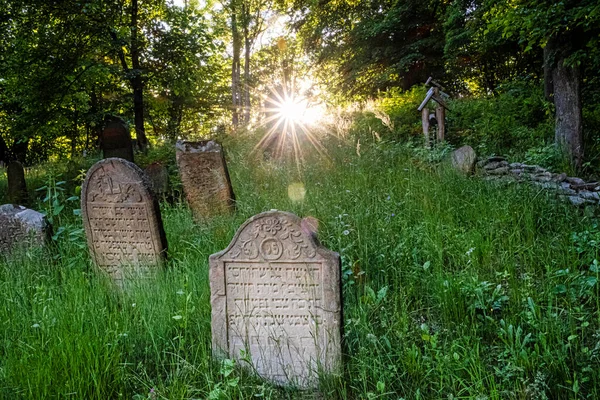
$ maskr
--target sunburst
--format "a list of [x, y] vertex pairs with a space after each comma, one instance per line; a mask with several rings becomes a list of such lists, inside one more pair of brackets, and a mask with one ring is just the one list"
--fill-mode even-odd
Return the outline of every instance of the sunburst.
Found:
[[304, 156], [300, 142], [301, 136], [307, 140], [320, 155], [326, 156], [326, 150], [317, 137], [315, 127], [324, 114], [323, 107], [311, 105], [308, 99], [284, 88], [282, 93], [272, 87], [270, 96], [264, 100], [270, 106], [263, 108], [268, 117], [261, 124], [267, 126], [271, 125], [265, 134], [253, 149], [253, 153], [260, 149], [265, 149], [274, 144], [275, 149], [274, 157], [282, 157], [287, 146], [291, 145], [298, 170], [304, 162]]

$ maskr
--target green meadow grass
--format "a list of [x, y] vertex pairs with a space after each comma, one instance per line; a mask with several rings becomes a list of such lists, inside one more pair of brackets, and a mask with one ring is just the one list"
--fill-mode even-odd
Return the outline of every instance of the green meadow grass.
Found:
[[[252, 399], [256, 398], [423, 399], [559, 399], [600, 398], [600, 327], [598, 246], [600, 231], [594, 212], [576, 209], [535, 187], [460, 176], [445, 165], [425, 162], [405, 145], [361, 139], [360, 156], [352, 140], [326, 139], [328, 157], [307, 154], [303, 168], [298, 169], [293, 161], [259, 160], [249, 155], [252, 138], [227, 141], [228, 165], [237, 199], [237, 213], [194, 224], [184, 203], [161, 204], [169, 246], [169, 265], [154, 279], [139, 282], [127, 291], [119, 292], [91, 265], [79, 217], [72, 216], [68, 190], [55, 196], [68, 206], [54, 218], [55, 228], [64, 227], [48, 249], [24, 251], [0, 262], [0, 394], [1, 398], [130, 399]], [[250, 216], [273, 208], [319, 219], [319, 237], [323, 245], [340, 253], [342, 261], [344, 318], [344, 370], [340, 376], [322, 376], [319, 394], [270, 386], [228, 361], [219, 362], [211, 359], [210, 298], [208, 279], [208, 255], [226, 248], [238, 227]], [[289, 198], [288, 187], [301, 182], [306, 192], [302, 202]], [[40, 175], [40, 186], [49, 180]]]

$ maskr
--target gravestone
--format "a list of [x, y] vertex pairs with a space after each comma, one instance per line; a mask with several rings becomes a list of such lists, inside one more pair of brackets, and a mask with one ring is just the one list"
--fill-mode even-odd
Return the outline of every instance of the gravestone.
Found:
[[319, 245], [313, 229], [317, 226], [313, 218], [302, 220], [293, 214], [274, 210], [253, 216], [242, 225], [226, 249], [209, 257], [212, 316], [212, 344], [214, 356], [250, 360], [253, 369], [262, 377], [276, 384], [297, 386], [301, 388], [315, 388], [318, 383], [318, 371], [335, 373], [341, 367], [341, 329], [342, 317], [340, 283], [340, 260], [338, 254]]
[[125, 278], [138, 275], [148, 275], [162, 265], [166, 254], [167, 244], [157, 201], [151, 189], [151, 183], [141, 169], [131, 162], [118, 158], [109, 158], [98, 162], [91, 167], [82, 186], [81, 205], [83, 219], [89, 250], [96, 265], [120, 285]]
[[155, 194], [160, 198], [167, 196], [169, 189], [169, 176], [167, 168], [159, 162], [154, 162], [146, 167], [144, 171], [150, 180]]
[[28, 195], [23, 165], [17, 161], [10, 161], [7, 166], [8, 200], [14, 204], [28, 204]]
[[127, 123], [119, 117], [111, 117], [106, 120], [105, 126], [102, 132], [101, 143], [104, 158], [118, 157], [134, 163], [134, 158], [132, 142], [130, 132]]
[[471, 174], [474, 172], [477, 155], [471, 146], [465, 145], [453, 151], [451, 156], [452, 166], [457, 170], [462, 172], [466, 174]]
[[44, 215], [38, 212], [19, 205], [10, 204], [0, 205], [0, 254], [7, 254], [13, 249], [19, 247], [42, 246], [46, 243], [51, 231], [51, 227], [47, 222]]
[[198, 142], [178, 141], [176, 145], [176, 158], [182, 183], [186, 198], [196, 220], [201, 220], [215, 215], [233, 212], [235, 199], [228, 172], [222, 146], [216, 142], [211, 140]]

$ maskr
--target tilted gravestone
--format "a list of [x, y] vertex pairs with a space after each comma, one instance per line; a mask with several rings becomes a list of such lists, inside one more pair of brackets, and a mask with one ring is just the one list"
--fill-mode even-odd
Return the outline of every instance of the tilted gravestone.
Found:
[[312, 228], [315, 222], [302, 220], [293, 214], [274, 210], [253, 216], [241, 226], [229, 246], [223, 251], [210, 256], [210, 276], [212, 319], [212, 351], [217, 357], [250, 360], [253, 368], [260, 376], [276, 384], [309, 388], [318, 386], [318, 372], [334, 373], [339, 370], [341, 363], [341, 339], [342, 307], [340, 287], [340, 260], [338, 254], [319, 245]]
[[17, 161], [10, 161], [7, 166], [8, 200], [14, 204], [28, 204], [28, 195], [23, 165]]
[[120, 118], [116, 117], [112, 117], [106, 120], [105, 126], [102, 132], [101, 141], [101, 146], [104, 158], [118, 157], [129, 161], [134, 162], [134, 156], [132, 142], [130, 132], [126, 122]]
[[51, 227], [47, 222], [44, 215], [38, 212], [19, 205], [10, 204], [0, 205], [0, 253], [6, 254], [15, 248], [20, 247], [40, 246], [44, 245], [50, 235]]
[[216, 142], [211, 140], [198, 142], [178, 141], [176, 145], [176, 157], [180, 175], [186, 197], [195, 219], [198, 220], [220, 214], [233, 212], [235, 199], [228, 172], [222, 146]]
[[471, 146], [465, 145], [456, 150], [452, 152], [451, 157], [452, 166], [457, 170], [466, 174], [470, 174], [474, 173], [477, 156], [475, 152]]
[[167, 168], [159, 162], [154, 162], [146, 167], [144, 171], [150, 180], [155, 194], [160, 198], [161, 198], [167, 195], [169, 190], [169, 176]]
[[84, 225], [90, 253], [96, 264], [118, 283], [131, 276], [147, 275], [163, 264], [166, 253], [167, 244], [157, 201], [151, 189], [151, 184], [141, 169], [131, 162], [118, 158], [109, 158], [98, 162], [91, 167], [82, 186], [81, 205]]

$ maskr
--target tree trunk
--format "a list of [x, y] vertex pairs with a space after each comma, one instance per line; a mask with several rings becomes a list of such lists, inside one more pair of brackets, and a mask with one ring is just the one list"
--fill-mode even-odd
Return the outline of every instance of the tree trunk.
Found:
[[232, 70], [232, 123], [234, 128], [239, 126], [239, 114], [241, 102], [240, 83], [240, 61], [241, 41], [237, 18], [237, 9], [235, 0], [231, 0], [231, 25], [233, 45]]
[[8, 159], [9, 156], [8, 147], [5, 141], [2, 136], [1, 134], [0, 136], [0, 164], [7, 164], [9, 160]]
[[135, 130], [138, 147], [141, 151], [146, 152], [149, 144], [145, 133], [144, 122], [143, 82], [139, 59], [140, 52], [138, 38], [138, 0], [132, 0], [131, 19], [131, 45], [132, 71], [133, 77], [131, 80], [133, 91], [134, 115]]
[[580, 73], [578, 66], [565, 66], [564, 62], [565, 58], [560, 58], [553, 68], [552, 76], [554, 92], [554, 100], [556, 112], [555, 124], [555, 143], [561, 151], [569, 160], [572, 166], [576, 168], [580, 168], [582, 163], [583, 155], [582, 112], [581, 98]]
[[553, 80], [553, 70], [556, 49], [555, 48], [556, 44], [554, 39], [550, 38], [547, 43], [543, 50], [544, 64], [543, 63], [544, 75], [544, 91], [545, 97], [547, 101], [553, 102], [554, 89]]
[[250, 99], [250, 64], [251, 42], [249, 35], [249, 11], [243, 2], [243, 12], [244, 18], [243, 22], [244, 40], [245, 51], [244, 56], [244, 72], [243, 95], [243, 108], [244, 106], [243, 120], [245, 124], [248, 124], [250, 120], [250, 110], [251, 106]]

